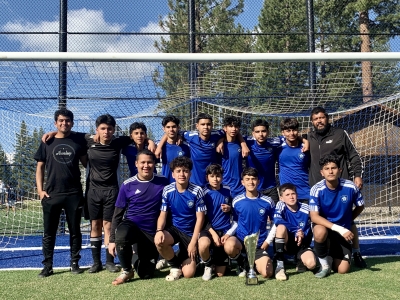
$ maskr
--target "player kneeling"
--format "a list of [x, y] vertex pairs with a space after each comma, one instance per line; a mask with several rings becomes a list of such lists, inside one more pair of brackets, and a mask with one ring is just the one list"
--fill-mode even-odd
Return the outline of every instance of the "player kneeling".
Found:
[[298, 262], [297, 271], [302, 272], [314, 269], [316, 265], [316, 258], [310, 246], [312, 239], [311, 223], [309, 216], [309, 208], [307, 204], [301, 203], [297, 200], [297, 193], [296, 188], [293, 184], [287, 183], [279, 186], [279, 192], [280, 200], [277, 204], [274, 216], [274, 222], [276, 227], [275, 244], [275, 248], [277, 263], [275, 274], [276, 279], [282, 281], [287, 280], [287, 275], [284, 266], [284, 253], [297, 256]]
[[[231, 224], [231, 197], [231, 193], [228, 186], [221, 186], [223, 170], [219, 164], [210, 164], [206, 170], [206, 179], [208, 183], [203, 190], [204, 194], [204, 200], [207, 210], [207, 215], [208, 223], [205, 229], [201, 231], [198, 243], [199, 254], [205, 266], [204, 274], [202, 277], [205, 281], [212, 279], [212, 271], [214, 264], [217, 276], [220, 277], [224, 275], [228, 261], [228, 255], [232, 256], [234, 247], [232, 247], [236, 240], [233, 236], [236, 230], [237, 225], [236, 221]], [[209, 254], [211, 248], [212, 255]]]
[[[310, 192], [310, 217], [314, 225], [313, 229], [314, 237], [314, 250], [318, 257], [321, 264], [320, 271], [314, 275], [318, 278], [323, 278], [330, 274], [331, 268], [341, 274], [347, 273], [350, 269], [352, 250], [351, 244], [354, 236], [351, 231], [352, 221], [364, 210], [364, 200], [359, 190], [352, 181], [340, 178], [341, 172], [337, 156], [333, 155], [326, 155], [320, 159], [319, 163], [321, 170], [321, 174], [325, 178], [313, 186]], [[331, 266], [329, 254], [333, 259], [333, 265]], [[330, 241], [328, 250], [327, 240]]]
[[[255, 258], [255, 264], [257, 271], [265, 278], [270, 278], [273, 274], [273, 269], [272, 260], [270, 259], [266, 250], [269, 244], [267, 240], [267, 224], [268, 216], [272, 221], [275, 206], [273, 201], [269, 196], [264, 196], [257, 191], [257, 187], [259, 183], [258, 172], [255, 168], [245, 168], [242, 173], [242, 183], [246, 190], [244, 194], [239, 195], [234, 198], [232, 203], [234, 220], [238, 224], [236, 232], [236, 235], [241, 245], [241, 251], [245, 253], [244, 241], [245, 237], [259, 232], [259, 237], [256, 249]], [[238, 276], [245, 275], [245, 270]], [[237, 259], [239, 268], [241, 263], [238, 259]], [[236, 258], [241, 259], [240, 255]]]
[[[194, 276], [196, 269], [197, 243], [199, 234], [204, 222], [206, 207], [204, 203], [202, 188], [189, 182], [190, 177], [193, 164], [189, 158], [181, 156], [174, 159], [170, 164], [170, 168], [175, 181], [164, 188], [162, 201], [161, 212], [157, 224], [157, 232], [154, 239], [157, 249], [161, 256], [167, 260], [171, 267], [170, 274], [166, 276], [166, 281], [173, 281], [179, 279], [182, 273], [184, 277], [189, 278]], [[165, 227], [168, 213], [171, 213], [172, 226]], [[179, 242], [179, 252], [178, 257], [174, 252], [172, 246]]]

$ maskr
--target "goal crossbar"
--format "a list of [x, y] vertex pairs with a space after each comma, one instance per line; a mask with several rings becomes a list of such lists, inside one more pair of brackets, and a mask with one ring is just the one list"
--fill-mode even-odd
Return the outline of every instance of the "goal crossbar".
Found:
[[0, 61], [64, 61], [87, 62], [302, 62], [335, 61], [400, 61], [400, 52], [358, 52], [302, 53], [127, 53], [73, 52], [0, 52]]

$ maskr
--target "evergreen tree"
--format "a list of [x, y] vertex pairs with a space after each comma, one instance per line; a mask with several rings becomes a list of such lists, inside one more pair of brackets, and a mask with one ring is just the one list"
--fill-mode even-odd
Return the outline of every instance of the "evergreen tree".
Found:
[[0, 145], [0, 178], [4, 184], [8, 184], [10, 182], [12, 174], [10, 162], [8, 160], [5, 152], [1, 144]]

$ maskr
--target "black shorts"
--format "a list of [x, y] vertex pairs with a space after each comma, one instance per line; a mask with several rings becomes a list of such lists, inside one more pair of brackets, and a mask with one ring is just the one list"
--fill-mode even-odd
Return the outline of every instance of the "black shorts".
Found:
[[[213, 259], [213, 263], [217, 266], [227, 266], [228, 264], [228, 255], [225, 253], [223, 245], [222, 245], [218, 247], [214, 245], [213, 239], [209, 231], [208, 230], [204, 230], [200, 232], [199, 237], [199, 238], [203, 237], [207, 237], [210, 239], [211, 243], [210, 248], [210, 252], [211, 254]], [[216, 232], [220, 238], [224, 235], [223, 231], [216, 231]]]
[[111, 222], [114, 212], [115, 204], [118, 194], [118, 188], [103, 189], [93, 188], [88, 188], [86, 193], [87, 205], [90, 220], [96, 220], [100, 219]]
[[277, 187], [273, 187], [265, 190], [261, 190], [260, 192], [262, 195], [270, 197], [274, 202], [276, 204], [279, 200], [279, 196], [278, 192]]
[[[263, 257], [269, 257], [267, 250], [264, 250], [257, 246], [255, 256], [255, 261]], [[247, 252], [243, 241], [239, 240], [240, 241], [242, 246], [242, 250], [241, 252], [246, 254], [246, 258], [247, 256]]]
[[118, 250], [118, 245], [130, 245], [137, 244], [137, 251], [136, 251], [138, 258], [135, 264], [135, 268], [140, 278], [151, 278], [154, 273], [159, 254], [156, 247], [154, 243], [154, 235], [153, 235], [142, 230], [133, 222], [125, 219], [120, 223], [116, 229], [115, 236], [115, 242]]
[[286, 244], [285, 254], [286, 253], [290, 255], [296, 255], [297, 259], [300, 259], [301, 255], [307, 251], [313, 251], [310, 246], [312, 239], [313, 235], [310, 229], [310, 234], [309, 234], [303, 239], [302, 243], [299, 247], [296, 242], [295, 239], [295, 234], [288, 232], [288, 240]]
[[174, 226], [171, 226], [165, 229], [165, 230], [169, 232], [173, 238], [174, 240], [173, 244], [175, 244], [179, 243], [179, 248], [178, 259], [182, 262], [187, 259], [189, 258], [188, 252], [187, 250], [192, 238], [192, 237], [183, 232]]
[[350, 263], [351, 263], [352, 251], [352, 245], [346, 240], [337, 232], [330, 230], [332, 229], [327, 229], [328, 230], [329, 248], [329, 253], [332, 258], [346, 261]]

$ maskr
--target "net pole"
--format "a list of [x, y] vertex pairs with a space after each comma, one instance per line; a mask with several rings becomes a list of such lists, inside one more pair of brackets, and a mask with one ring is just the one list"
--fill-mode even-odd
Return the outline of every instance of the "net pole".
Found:
[[[196, 53], [196, 39], [195, 16], [195, 0], [189, 0], [188, 18], [189, 28], [189, 53]], [[193, 100], [196, 96], [196, 91], [197, 69], [197, 65], [194, 61], [189, 64], [189, 72], [190, 92], [190, 96], [192, 100], [190, 107], [190, 115], [193, 119], [197, 114], [197, 109], [196, 101]]]
[[[67, 20], [68, 0], [60, 0], [59, 35], [59, 52], [67, 52]], [[58, 96], [59, 108], [65, 108], [67, 103], [66, 104], [67, 90], [67, 61], [59, 61], [59, 94]]]
[[[315, 53], [315, 40], [314, 23], [314, 19], [313, 0], [306, 0], [307, 13], [308, 43], [308, 51], [311, 53]], [[314, 106], [316, 79], [316, 66], [315, 62], [309, 62], [309, 80], [310, 92], [312, 101], [311, 106], [312, 107]]]

